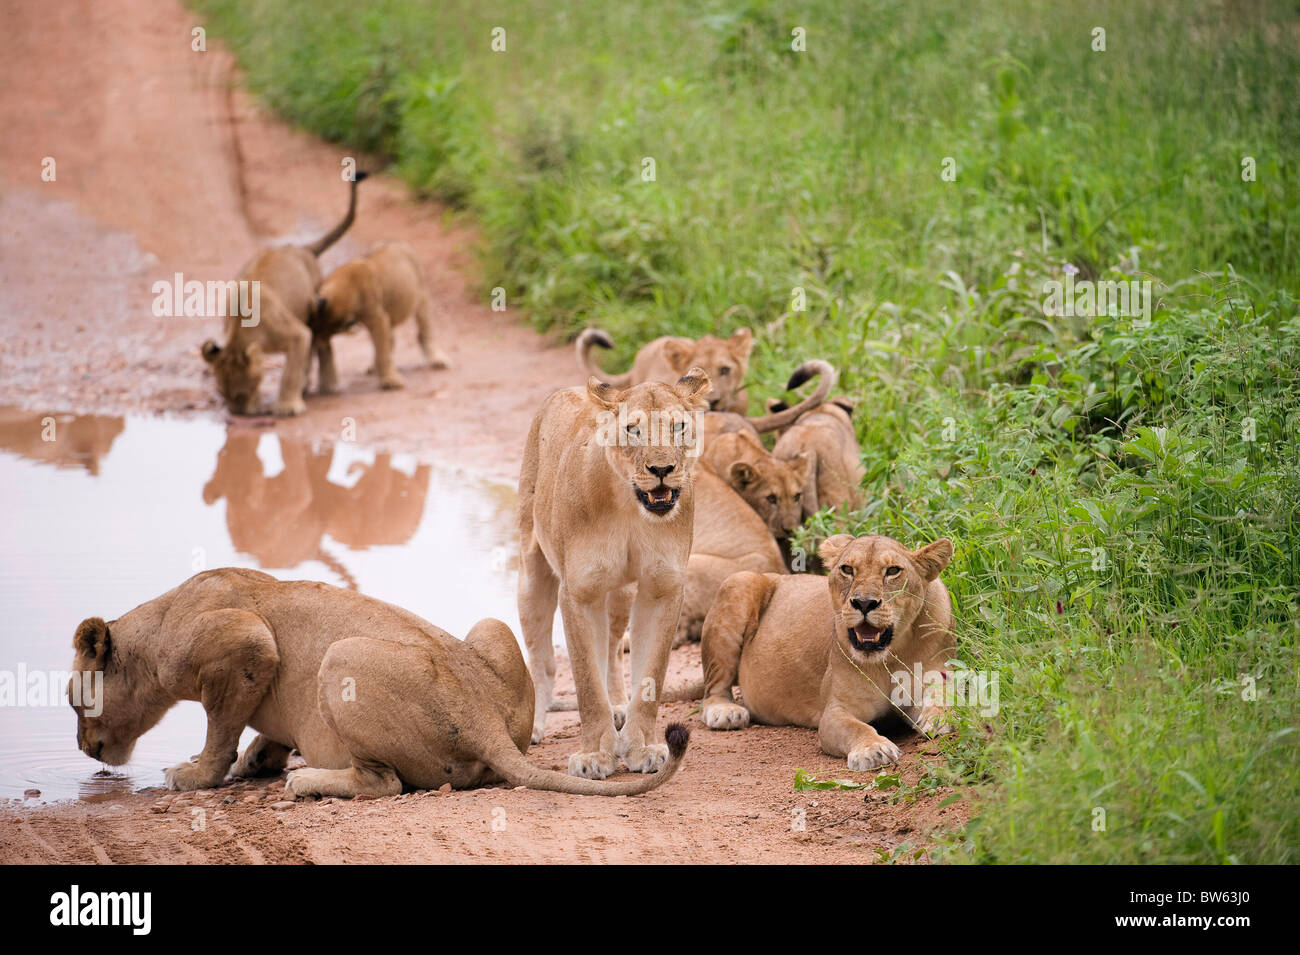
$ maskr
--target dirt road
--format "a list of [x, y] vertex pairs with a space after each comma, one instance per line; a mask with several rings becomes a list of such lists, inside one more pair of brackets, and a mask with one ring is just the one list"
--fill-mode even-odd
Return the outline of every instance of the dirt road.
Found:
[[[230, 57], [209, 37], [207, 53], [190, 50], [194, 16], [172, 0], [68, 0], [55, 4], [21, 0], [7, 4], [0, 49], [6, 76], [0, 97], [5, 133], [0, 142], [0, 404], [50, 411], [225, 416], [197, 350], [204, 338], [221, 338], [219, 320], [154, 317], [152, 284], [181, 272], [187, 280], [229, 279], [261, 244], [313, 238], [338, 220], [347, 200], [339, 163], [347, 151], [298, 133], [271, 118], [237, 87]], [[605, 800], [497, 788], [356, 802], [300, 803], [278, 810], [283, 782], [241, 784], [170, 799], [153, 790], [56, 805], [0, 804], [0, 862], [457, 862], [461, 861], [680, 862], [865, 862], [963, 818], [963, 803], [938, 809], [943, 792], [894, 805], [889, 792], [792, 792], [796, 766], [825, 776], [849, 777], [842, 762], [821, 755], [809, 730], [757, 728], [741, 733], [709, 733], [688, 704], [673, 704], [665, 715], [687, 721], [694, 733], [686, 766], [677, 779], [653, 794]], [[248, 422], [297, 439], [339, 438], [344, 417], [354, 419], [358, 443], [452, 461], [488, 476], [513, 480], [530, 415], [547, 392], [578, 381], [570, 351], [537, 337], [515, 314], [490, 311], [485, 290], [497, 284], [475, 273], [471, 230], [448, 222], [438, 207], [412, 201], [398, 182], [379, 175], [363, 185], [357, 224], [322, 262], [326, 271], [382, 239], [403, 238], [417, 247], [440, 305], [441, 343], [455, 363], [449, 372], [421, 369], [412, 327], [399, 328], [397, 357], [408, 388], [381, 394], [364, 373], [372, 353], [364, 334], [345, 338], [337, 347], [342, 395], [309, 399], [309, 413], [292, 420]], [[578, 740], [576, 714], [555, 714], [549, 739], [529, 752], [539, 764], [560, 768]], [[904, 783], [920, 779], [935, 745], [911, 740], [905, 746]], [[676, 650], [669, 683], [699, 674], [698, 649]]]

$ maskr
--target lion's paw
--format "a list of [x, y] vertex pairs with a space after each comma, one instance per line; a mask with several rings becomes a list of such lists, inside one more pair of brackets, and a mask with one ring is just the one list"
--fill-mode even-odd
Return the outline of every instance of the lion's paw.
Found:
[[901, 756], [901, 752], [895, 744], [887, 739], [882, 737], [877, 740], [851, 751], [847, 756], [848, 768], [853, 771], [870, 771], [898, 761]]
[[735, 703], [717, 703], [705, 707], [702, 714], [706, 725], [712, 730], [723, 730], [744, 729], [750, 725], [750, 713], [745, 707]]
[[945, 708], [928, 706], [923, 708], [916, 725], [919, 732], [930, 738], [951, 733], [951, 727], [947, 721]]
[[323, 771], [310, 768], [304, 768], [291, 771], [287, 774], [285, 786], [286, 793], [291, 793], [296, 797], [318, 797], [326, 794], [322, 785], [324, 781], [321, 777]]
[[395, 373], [386, 377], [382, 377], [380, 383], [382, 389], [387, 390], [395, 390], [404, 388], [405, 384], [404, 379]]
[[307, 409], [306, 403], [299, 397], [286, 400], [277, 400], [273, 406], [273, 414], [277, 416], [297, 416], [305, 413]]
[[617, 757], [612, 753], [601, 751], [574, 753], [569, 758], [568, 774], [589, 779], [603, 779], [613, 774], [617, 768]]
[[657, 743], [631, 748], [623, 758], [629, 771], [643, 773], [651, 773], [658, 772], [666, 762], [668, 758], [668, 747], [664, 744]]
[[544, 721], [534, 723], [530, 742], [534, 745], [541, 743], [545, 737], [545, 728]]
[[212, 774], [203, 772], [196, 762], [191, 761], [173, 766], [165, 770], [164, 774], [166, 787], [171, 790], [182, 791], [189, 791], [212, 788], [219, 784], [225, 776], [213, 778]]

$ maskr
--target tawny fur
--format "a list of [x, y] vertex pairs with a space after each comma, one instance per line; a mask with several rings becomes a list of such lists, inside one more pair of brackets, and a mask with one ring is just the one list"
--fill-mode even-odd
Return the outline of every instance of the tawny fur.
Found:
[[[951, 603], [939, 575], [951, 559], [953, 546], [946, 538], [912, 552], [891, 538], [838, 535], [823, 542], [819, 552], [830, 576], [739, 573], [727, 579], [704, 623], [702, 645], [704, 677], [702, 715], [710, 729], [741, 729], [752, 721], [772, 725], [795, 725], [818, 729], [823, 752], [846, 758], [850, 770], [866, 771], [898, 760], [899, 748], [870, 724], [893, 716], [931, 736], [948, 731], [942, 685], [952, 678], [947, 665], [956, 650]], [[917, 662], [940, 683], [891, 703], [894, 672], [912, 673]], [[852, 600], [881, 602], [864, 615]], [[882, 649], [876, 648], [886, 627], [892, 627], [892, 640]], [[737, 703], [731, 691], [738, 683], [745, 703]], [[862, 636], [864, 629], [878, 631], [876, 642]], [[691, 694], [668, 692], [667, 699]]]
[[349, 209], [343, 219], [327, 234], [308, 246], [281, 246], [262, 251], [241, 270], [237, 281], [259, 283], [259, 306], [256, 324], [245, 327], [243, 315], [227, 316], [225, 345], [219, 346], [210, 339], [201, 346], [201, 354], [213, 369], [218, 391], [233, 414], [257, 414], [261, 409], [260, 387], [263, 375], [263, 357], [273, 352], [287, 355], [278, 396], [271, 409], [275, 415], [296, 415], [306, 412], [304, 397], [307, 388], [313, 339], [307, 322], [321, 278], [318, 257], [345, 233], [355, 219], [358, 185], [368, 174], [359, 171], [350, 185]]
[[592, 347], [613, 348], [613, 339], [603, 330], [589, 328], [580, 334], [575, 344], [579, 367], [588, 375], [619, 388], [655, 381], [670, 385], [694, 366], [701, 368], [713, 386], [707, 397], [709, 410], [732, 412], [743, 415], [748, 408], [748, 397], [744, 387], [753, 345], [752, 331], [742, 327], [726, 339], [706, 334], [698, 340], [682, 337], [664, 336], [648, 343], [639, 350], [629, 371], [619, 375], [606, 373], [596, 366], [591, 354]]
[[406, 242], [389, 242], [378, 245], [363, 257], [350, 261], [332, 272], [321, 284], [310, 317], [314, 348], [320, 358], [320, 391], [335, 392], [338, 383], [330, 339], [334, 335], [362, 324], [368, 332], [374, 347], [374, 368], [383, 389], [403, 388], [404, 382], [393, 363], [394, 329], [414, 315], [418, 341], [430, 369], [450, 368], [449, 359], [434, 341], [434, 310], [424, 273], [414, 249]]
[[[176, 791], [219, 786], [231, 770], [236, 776], [277, 775], [296, 748], [309, 766], [289, 773], [287, 788], [298, 796], [392, 795], [410, 788], [469, 787], [495, 781], [574, 794], [627, 795], [654, 789], [674, 774], [687, 747], [683, 728], [668, 727], [668, 754], [657, 774], [636, 780], [596, 782], [534, 767], [525, 757], [533, 720], [534, 689], [514, 636], [504, 622], [481, 620], [462, 641], [403, 609], [353, 592], [314, 582], [284, 582], [253, 570], [223, 569], [205, 572], [115, 620], [87, 619], [76, 630], [74, 672], [103, 672], [102, 713], [93, 718], [77, 705], [77, 741], [82, 752], [115, 766], [127, 762], [137, 739], [181, 699], [201, 701], [209, 717], [207, 739], [199, 758], [166, 769], [166, 786]], [[237, 759], [236, 747], [245, 725], [260, 733]]]
[[[521, 554], [518, 605], [538, 701], [532, 739], [541, 741], [554, 684], [553, 617], [559, 604], [574, 675], [581, 721], [580, 750], [569, 759], [570, 774], [599, 779], [613, 772], [620, 756], [632, 771], [650, 772], [659, 768], [668, 753], [653, 737], [659, 696], [681, 605], [696, 506], [691, 448], [672, 441], [635, 441], [618, 418], [633, 419], [639, 414], [683, 420], [704, 408], [711, 384], [700, 369], [694, 367], [672, 385], [649, 381], [621, 391], [592, 377], [585, 388], [564, 389], [549, 397], [535, 416], [525, 446], [519, 484], [519, 511]], [[622, 681], [612, 679], [611, 618], [630, 621], [633, 693], [620, 727], [614, 711], [622, 705]], [[613, 420], [618, 426], [602, 438], [600, 429]]]
[[861, 452], [851, 418], [851, 407], [837, 400], [824, 403], [812, 411], [801, 415], [796, 422], [780, 433], [772, 453], [777, 459], [792, 462], [802, 457], [809, 464], [802, 496], [803, 517], [807, 517], [826, 507], [852, 510], [863, 505], [862, 484], [865, 474], [861, 459]]

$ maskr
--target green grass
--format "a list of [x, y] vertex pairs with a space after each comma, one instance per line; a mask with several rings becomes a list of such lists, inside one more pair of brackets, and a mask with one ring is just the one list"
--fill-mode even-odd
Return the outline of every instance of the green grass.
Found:
[[[942, 858], [986, 862], [1300, 862], [1300, 675], [1296, 624], [1300, 555], [1300, 229], [1300, 97], [1300, 13], [1289, 3], [882, 3], [514, 3], [194, 0], [213, 32], [233, 45], [254, 89], [280, 112], [325, 137], [388, 156], [412, 187], [472, 214], [484, 234], [484, 290], [504, 286], [513, 305], [559, 336], [596, 323], [616, 336], [615, 368], [651, 335], [755, 328], [759, 340], [750, 379], [755, 402], [774, 394], [799, 359], [825, 356], [843, 370], [842, 389], [856, 398], [870, 503], [861, 513], [814, 518], [808, 538], [841, 529], [878, 531], [916, 542], [947, 534], [958, 544], [949, 579], [959, 610], [962, 657], [1000, 676], [1001, 711], [989, 720], [965, 710], [944, 774], [978, 805], [973, 823], [940, 839]], [[1071, 265], [1081, 278], [1150, 278], [1161, 305], [1145, 328], [1125, 317], [1057, 318], [1043, 314], [1043, 285]], [[794, 26], [806, 28], [807, 52], [790, 51]], [[491, 51], [491, 29], [506, 28], [507, 52]], [[1106, 28], [1106, 52], [1092, 50], [1092, 27]], [[807, 310], [790, 310], [795, 287], [805, 290]], [[656, 180], [642, 181], [643, 158], [655, 159]], [[946, 156], [956, 161], [955, 182], [940, 176]], [[1242, 180], [1243, 158], [1254, 159], [1255, 181]]]

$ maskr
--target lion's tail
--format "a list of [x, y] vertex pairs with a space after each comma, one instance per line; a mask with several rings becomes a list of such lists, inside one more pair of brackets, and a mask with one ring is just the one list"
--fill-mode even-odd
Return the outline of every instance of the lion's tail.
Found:
[[600, 369], [595, 363], [591, 353], [593, 346], [612, 350], [614, 343], [608, 332], [595, 328], [586, 328], [575, 341], [576, 358], [580, 369], [589, 375], [618, 388], [624, 388], [631, 384], [631, 371], [619, 375], [612, 375]]
[[307, 247], [314, 255], [318, 256], [340, 239], [353, 223], [355, 216], [357, 201], [357, 187], [359, 183], [369, 176], [368, 172], [362, 171], [356, 171], [351, 183], [349, 206], [346, 215], [332, 230]]
[[793, 390], [814, 377], [819, 377], [817, 388], [806, 398], [790, 407], [758, 417], [748, 419], [751, 425], [760, 433], [782, 428], [794, 423], [802, 414], [822, 404], [836, 383], [837, 373], [833, 366], [827, 361], [816, 359], [803, 362], [794, 372], [787, 383], [787, 390]]
[[[705, 684], [702, 678], [689, 684], [673, 689], [667, 689], [659, 699], [661, 703], [694, 701], [702, 699], [704, 695]], [[548, 712], [572, 712], [578, 710], [576, 697], [568, 696], [554, 698], [548, 708]]]
[[689, 730], [681, 723], [671, 723], [665, 730], [665, 740], [669, 749], [669, 759], [658, 772], [630, 780], [590, 780], [560, 772], [536, 767], [506, 737], [482, 757], [487, 764], [511, 785], [570, 794], [607, 796], [634, 795], [652, 790], [666, 782], [677, 772], [688, 746]]

